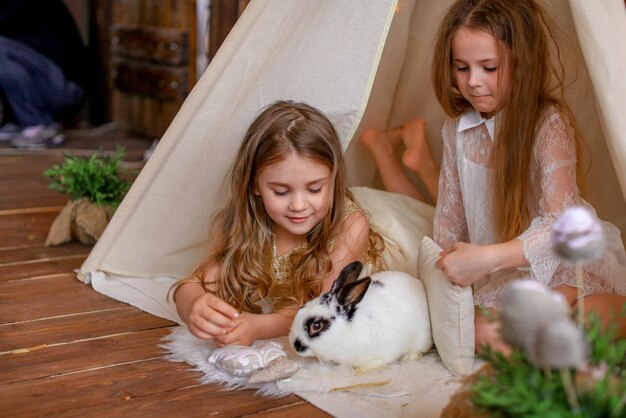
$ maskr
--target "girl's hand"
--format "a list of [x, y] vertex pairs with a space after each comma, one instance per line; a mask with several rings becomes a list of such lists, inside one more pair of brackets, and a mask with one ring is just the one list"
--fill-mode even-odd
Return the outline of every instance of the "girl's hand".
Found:
[[248, 346], [258, 339], [268, 339], [288, 335], [297, 308], [285, 308], [278, 312], [262, 314], [255, 314], [246, 312], [242, 312], [238, 318], [234, 321], [234, 327], [225, 334], [215, 338], [216, 346], [221, 347], [227, 345], [244, 345]]
[[234, 325], [227, 333], [215, 337], [216, 346], [220, 347], [228, 345], [239, 345], [250, 346], [255, 341], [260, 338], [258, 332], [261, 326], [262, 319], [260, 314], [255, 314], [246, 312], [242, 312], [237, 319], [234, 320]]
[[490, 273], [494, 272], [494, 267], [492, 263], [492, 256], [489, 245], [487, 246], [458, 242], [440, 253], [440, 257], [434, 265], [443, 271], [451, 282], [464, 287], [469, 286]]
[[236, 325], [235, 321], [240, 315], [236, 309], [218, 297], [211, 293], [202, 292], [202, 294], [195, 298], [191, 303], [188, 308], [184, 319], [191, 333], [195, 336], [201, 339], [214, 339], [224, 335]]

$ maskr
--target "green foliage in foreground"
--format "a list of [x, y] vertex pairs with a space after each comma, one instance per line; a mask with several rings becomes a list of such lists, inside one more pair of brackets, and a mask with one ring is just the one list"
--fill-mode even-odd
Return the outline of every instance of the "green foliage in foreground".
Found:
[[590, 350], [590, 364], [600, 370], [605, 370], [605, 374], [594, 381], [589, 376], [577, 375], [575, 370], [566, 371], [577, 383], [577, 394], [578, 408], [572, 408], [568, 402], [561, 372], [557, 370], [543, 370], [532, 365], [521, 350], [515, 350], [509, 358], [488, 349], [483, 350], [480, 355], [492, 368], [493, 374], [482, 373], [471, 385], [471, 398], [478, 411], [484, 412], [493, 417], [516, 417], [557, 418], [573, 417], [588, 418], [626, 418], [626, 340], [616, 340], [614, 328], [607, 331], [601, 331], [600, 321], [597, 316], [591, 315], [586, 332]]
[[73, 200], [85, 197], [97, 205], [109, 205], [117, 207], [130, 187], [131, 182], [120, 177], [120, 164], [124, 155], [124, 148], [118, 147], [115, 154], [111, 156], [105, 155], [102, 149], [88, 158], [65, 156], [63, 164], [55, 164], [43, 174], [53, 180], [48, 187], [68, 196]]

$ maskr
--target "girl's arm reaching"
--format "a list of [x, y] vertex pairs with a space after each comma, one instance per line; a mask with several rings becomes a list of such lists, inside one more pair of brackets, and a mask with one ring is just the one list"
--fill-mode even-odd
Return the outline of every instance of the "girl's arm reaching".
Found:
[[[213, 339], [218, 347], [235, 344], [248, 346], [258, 339], [267, 339], [287, 335], [297, 308], [288, 308], [275, 313], [263, 314], [255, 314], [247, 312], [239, 312], [229, 304], [212, 293], [204, 290], [200, 283], [194, 282], [187, 282], [180, 285], [175, 294], [175, 301], [178, 314], [188, 327], [192, 334], [201, 339]], [[205, 277], [211, 277], [214, 268], [208, 268]]]
[[580, 192], [578, 188], [576, 166], [577, 162], [576, 145], [573, 129], [554, 106], [547, 110], [537, 134], [534, 152], [535, 165], [533, 181], [538, 199], [538, 205], [530, 226], [518, 237], [523, 243], [524, 253], [529, 262], [533, 277], [547, 285], [560, 265], [560, 261], [553, 252], [550, 237], [552, 225], [556, 218], [560, 214], [567, 208], [582, 203]]
[[465, 210], [457, 164], [457, 156], [455, 144], [456, 140], [456, 123], [448, 118], [442, 129], [442, 134], [444, 147], [443, 151], [441, 171], [439, 179], [438, 197], [433, 220], [433, 234], [434, 240], [440, 247], [445, 249], [457, 242], [469, 242]]
[[[175, 294], [175, 301], [178, 314], [187, 325], [191, 333], [200, 339], [214, 339], [218, 346], [237, 344], [242, 345], [250, 345], [258, 339], [267, 339], [287, 335], [296, 312], [297, 308], [287, 308], [277, 312], [266, 314], [255, 314], [247, 312], [239, 312], [233, 307], [210, 292], [205, 292], [200, 283], [188, 282], [180, 285]], [[362, 258], [369, 241], [369, 224], [364, 212], [356, 211], [347, 216], [343, 222], [344, 228], [336, 238], [331, 257], [333, 269], [323, 284], [322, 292], [329, 290], [341, 270], [351, 262]], [[206, 270], [206, 277], [213, 277], [216, 266]]]
[[580, 196], [576, 181], [576, 152], [572, 129], [554, 107], [547, 111], [537, 135], [534, 152], [533, 171], [533, 184], [538, 200], [530, 226], [517, 238], [504, 243], [484, 246], [457, 243], [443, 252], [437, 263], [454, 283], [465, 286], [470, 285], [486, 275], [508, 268], [530, 266], [534, 277], [546, 285], [560, 264], [552, 249], [550, 237], [553, 220], [566, 208], [580, 202]]
[[333, 267], [331, 272], [324, 282], [321, 291], [323, 293], [329, 290], [343, 268], [351, 262], [362, 259], [369, 242], [369, 223], [365, 214], [362, 211], [358, 210], [350, 214], [344, 219], [342, 232], [335, 238], [335, 242], [331, 256]]
[[[192, 334], [201, 339], [212, 339], [225, 334], [236, 325], [234, 321], [241, 315], [236, 309], [212, 293], [205, 291], [200, 283], [191, 281], [183, 283], [177, 288], [174, 296], [177, 311], [180, 317], [187, 326]], [[207, 268], [206, 277], [211, 277], [214, 270], [216, 270], [216, 266]]]
[[[298, 308], [293, 307], [269, 314], [257, 314], [242, 312], [238, 318], [233, 321], [235, 326], [224, 335], [215, 336], [217, 345], [228, 345], [232, 344], [249, 345], [259, 339], [267, 339], [287, 335]], [[361, 260], [369, 241], [369, 224], [364, 212], [356, 211], [347, 216], [343, 222], [344, 228], [340, 234], [336, 237], [331, 256], [333, 268], [327, 279], [323, 283], [322, 292], [328, 291], [343, 268], [352, 261]]]
[[527, 265], [528, 263], [524, 256], [522, 241], [516, 239], [504, 243], [489, 245], [480, 245], [457, 242], [442, 252], [435, 265], [444, 272], [452, 283], [462, 286], [469, 286], [483, 277], [501, 270]]
[[294, 317], [297, 311], [297, 308], [287, 308], [277, 312], [264, 314], [255, 314], [247, 312], [242, 312], [238, 318], [233, 321], [234, 325], [226, 334], [215, 337], [215, 342], [218, 347], [226, 345], [250, 345], [255, 341], [261, 339], [268, 339], [288, 335]]

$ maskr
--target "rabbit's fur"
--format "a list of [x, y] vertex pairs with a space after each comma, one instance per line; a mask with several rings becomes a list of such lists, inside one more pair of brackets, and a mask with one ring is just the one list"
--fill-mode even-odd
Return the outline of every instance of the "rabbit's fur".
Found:
[[406, 273], [395, 271], [380, 272], [358, 280], [363, 265], [357, 261], [344, 268], [330, 290], [304, 305], [297, 313], [292, 324], [289, 341], [301, 356], [316, 356], [320, 361], [348, 365], [363, 370], [376, 369], [401, 358], [419, 359], [433, 345], [428, 307], [424, 287], [421, 281]]

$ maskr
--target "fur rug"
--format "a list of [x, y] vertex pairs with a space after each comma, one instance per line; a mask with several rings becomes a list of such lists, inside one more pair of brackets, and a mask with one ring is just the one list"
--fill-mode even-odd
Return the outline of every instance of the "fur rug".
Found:
[[350, 367], [319, 363], [316, 359], [299, 357], [289, 345], [286, 337], [273, 340], [281, 344], [289, 357], [299, 363], [300, 368], [291, 378], [258, 385], [249, 385], [246, 378], [239, 377], [224, 373], [208, 362], [208, 358], [215, 347], [212, 342], [203, 341], [196, 338], [184, 327], [177, 327], [164, 340], [163, 348], [167, 351], [166, 357], [169, 361], [189, 363], [195, 370], [202, 372], [201, 382], [206, 383], [218, 383], [232, 389], [241, 388], [256, 389], [259, 394], [270, 396], [283, 396], [295, 393], [319, 407], [336, 416], [341, 416], [348, 403], [350, 413], [342, 416], [376, 416], [377, 411], [385, 411], [385, 416], [438, 417], [453, 393], [458, 389], [460, 382], [445, 368], [436, 352], [427, 353], [420, 361], [398, 361], [383, 368], [358, 374]]

